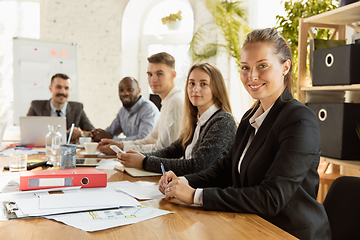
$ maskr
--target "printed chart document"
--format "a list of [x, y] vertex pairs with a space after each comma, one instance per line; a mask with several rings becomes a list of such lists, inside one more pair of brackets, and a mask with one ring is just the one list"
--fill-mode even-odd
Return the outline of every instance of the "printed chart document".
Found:
[[122, 181], [118, 186], [117, 191], [120, 191], [125, 193], [140, 200], [159, 199], [164, 198], [164, 196], [158, 189], [158, 185], [153, 184], [153, 183], [144, 182], [140, 182], [132, 183], [128, 181]]
[[140, 206], [132, 207], [122, 208], [114, 210], [94, 211], [85, 212], [81, 213], [65, 214], [58, 215], [46, 216], [46, 218], [55, 220], [66, 224], [73, 227], [89, 232], [102, 230], [114, 227], [126, 225], [136, 223], [153, 218], [167, 214], [171, 213], [171, 212], [150, 207]]

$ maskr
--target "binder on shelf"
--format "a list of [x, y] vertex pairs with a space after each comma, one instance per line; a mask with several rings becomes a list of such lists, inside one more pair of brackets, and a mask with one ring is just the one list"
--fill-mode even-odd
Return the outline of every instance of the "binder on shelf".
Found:
[[360, 84], [360, 73], [359, 69], [360, 55], [360, 44], [348, 44], [350, 45], [345, 45], [334, 47], [316, 50], [313, 53], [313, 61], [312, 82], [313, 86], [347, 85], [356, 84]]
[[20, 190], [33, 190], [53, 188], [58, 188], [80, 186], [84, 188], [107, 187], [107, 174], [99, 171], [95, 169], [66, 169], [65, 170], [61, 170], [33, 171], [20, 172]]
[[341, 160], [360, 160], [360, 140], [357, 134], [357, 130], [360, 122], [360, 104], [354, 103], [339, 103], [307, 103], [307, 106], [314, 111], [318, 118], [318, 122], [321, 136], [321, 144], [322, 142], [321, 153], [322, 156]]

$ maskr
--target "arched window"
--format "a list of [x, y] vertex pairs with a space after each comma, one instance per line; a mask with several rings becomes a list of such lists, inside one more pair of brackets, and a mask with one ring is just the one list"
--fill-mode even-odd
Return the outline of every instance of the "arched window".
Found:
[[[179, 88], [184, 89], [186, 80], [187, 73], [191, 65], [191, 60], [188, 53], [189, 49], [189, 43], [193, 35], [194, 23], [193, 11], [187, 0], [173, 0], [171, 1], [162, 1], [150, 9], [144, 20], [142, 27], [142, 34], [140, 42], [141, 46], [140, 49], [140, 56], [145, 56], [140, 59], [140, 78], [147, 80], [146, 71], [148, 63], [146, 58], [151, 55], [160, 52], [166, 52], [172, 55], [175, 59], [175, 66], [177, 74], [175, 81], [175, 83]], [[180, 21], [177, 29], [172, 29], [162, 23], [161, 18], [168, 16], [172, 13], [175, 14], [179, 12], [181, 11], [182, 20]], [[152, 90], [147, 86], [148, 94]]]

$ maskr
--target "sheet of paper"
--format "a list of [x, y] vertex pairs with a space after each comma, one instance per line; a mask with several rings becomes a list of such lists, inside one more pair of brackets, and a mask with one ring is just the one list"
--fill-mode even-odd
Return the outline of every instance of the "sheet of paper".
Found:
[[96, 167], [96, 169], [114, 169], [115, 165], [120, 164], [117, 160], [118, 159], [102, 159]]
[[[20, 177], [19, 172], [9, 172], [5, 173], [0, 173], [0, 192], [3, 192], [4, 188], [9, 184], [9, 182], [13, 181], [19, 183], [20, 181]], [[19, 190], [19, 188], [16, 189]]]
[[[115, 198], [119, 196], [115, 193], [103, 193], [99, 196], [94, 192], [90, 192], [84, 193], [80, 192], [75, 194], [53, 194], [45, 196], [41, 196], [39, 200], [39, 209], [49, 209], [68, 208], [89, 207], [95, 209], [99, 207], [119, 207], [119, 200]], [[130, 201], [130, 203], [126, 202], [122, 202], [122, 204], [133, 204], [133, 201]]]
[[121, 186], [118, 187], [117, 190], [125, 193], [140, 200], [157, 199], [164, 198], [164, 196], [158, 189], [158, 185], [150, 184], [132, 183], [127, 181], [123, 181]]
[[46, 218], [55, 220], [66, 224], [73, 227], [86, 231], [90, 232], [102, 230], [114, 227], [126, 225], [135, 223], [139, 222], [160, 216], [171, 213], [172, 212], [149, 207], [140, 206], [136, 207], [126, 208], [121, 208], [116, 210], [96, 211], [83, 212], [83, 213], [66, 214], [47, 216]]
[[[11, 201], [11, 200], [16, 198], [19, 199], [23, 199], [38, 198], [34, 193], [22, 192], [18, 191], [18, 192], [5, 193], [1, 193], [0, 196], [0, 221], [7, 221], [8, 219], [5, 213], [5, 211], [6, 211], [3, 203], [6, 202]], [[46, 192], [42, 192], [37, 195], [44, 195], [49, 194]]]

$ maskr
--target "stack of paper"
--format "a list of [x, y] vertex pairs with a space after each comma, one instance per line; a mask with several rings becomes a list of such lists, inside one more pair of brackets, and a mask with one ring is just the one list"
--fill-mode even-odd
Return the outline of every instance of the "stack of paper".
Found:
[[[109, 182], [106, 188], [83, 188], [77, 187], [53, 190], [62, 190], [64, 194], [48, 194], [49, 189], [40, 190], [4, 193], [0, 193], [0, 221], [8, 220], [8, 216], [5, 213], [4, 202], [15, 202], [18, 209], [16, 215], [18, 218], [32, 216], [41, 216], [58, 221], [85, 231], [96, 231], [118, 226], [135, 223], [163, 215], [167, 214], [171, 212], [149, 207], [141, 206], [132, 196], [142, 199], [160, 198], [164, 196], [157, 190], [157, 185], [150, 184], [132, 183], [126, 181], [122, 182]], [[19, 178], [14, 174], [3, 176], [3, 180], [7, 180]]]
[[111, 192], [98, 191], [94, 189], [94, 191], [90, 193], [84, 193], [80, 190], [66, 192], [65, 194], [56, 194], [42, 195], [37, 198], [23, 199], [14, 199], [14, 200], [25, 216], [44, 216], [48, 215], [66, 213], [83, 211], [104, 209], [117, 208], [121, 206], [127, 207], [140, 205], [134, 198], [133, 198], [123, 193], [113, 191]]

